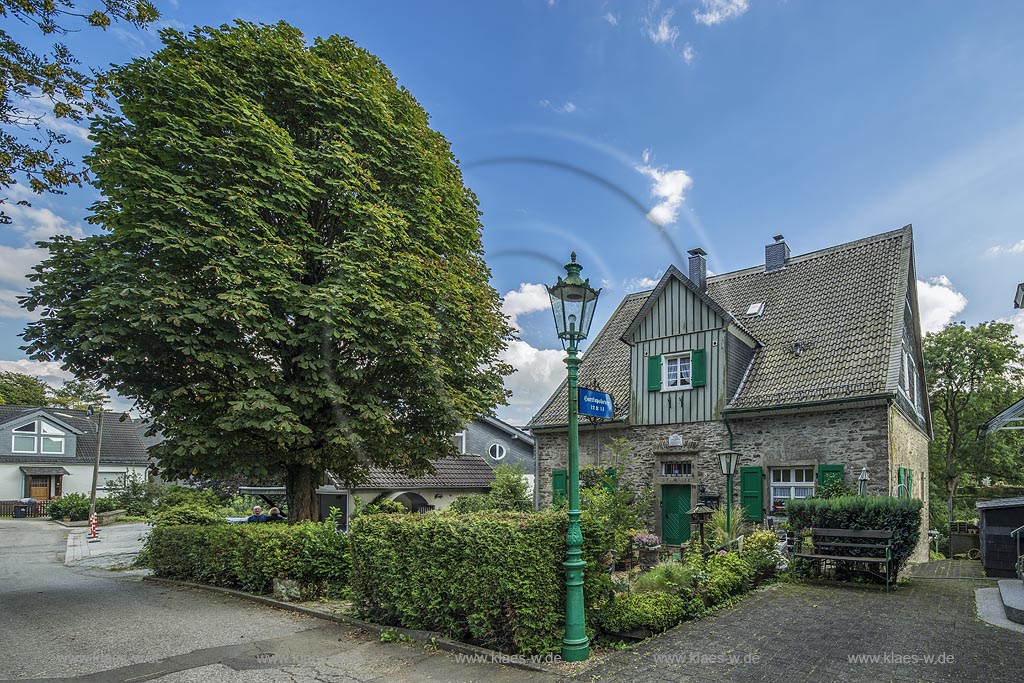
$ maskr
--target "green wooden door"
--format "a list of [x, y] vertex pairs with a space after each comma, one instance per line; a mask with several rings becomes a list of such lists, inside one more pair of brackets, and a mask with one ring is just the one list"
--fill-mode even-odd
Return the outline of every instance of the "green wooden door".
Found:
[[665, 544], [678, 545], [690, 540], [690, 518], [688, 513], [691, 508], [691, 487], [687, 485], [662, 485], [662, 537]]

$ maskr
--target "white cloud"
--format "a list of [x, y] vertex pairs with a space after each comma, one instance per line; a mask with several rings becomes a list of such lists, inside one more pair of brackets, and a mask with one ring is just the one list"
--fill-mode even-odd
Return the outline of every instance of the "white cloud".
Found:
[[695, 10], [694, 17], [697, 22], [709, 26], [715, 25], [740, 16], [749, 9], [749, 0], [699, 0], [705, 11]]
[[543, 99], [539, 102], [542, 107], [561, 114], [569, 114], [577, 110], [577, 105], [571, 101], [567, 101], [560, 105], [556, 105], [547, 99]]
[[691, 64], [693, 61], [696, 55], [695, 51], [692, 45], [689, 42], [685, 44], [682, 54], [683, 61], [687, 64]]
[[1024, 343], [1024, 310], [1020, 310], [1012, 316], [998, 319], [998, 322], [1003, 322], [1010, 323], [1014, 326], [1014, 330], [1019, 342]]
[[648, 14], [643, 20], [644, 33], [656, 44], [664, 44], [666, 43], [674, 45], [679, 33], [678, 28], [673, 25], [671, 21], [674, 15], [674, 9], [668, 9], [658, 17], [659, 4], [655, 1], [650, 8]]
[[79, 239], [84, 236], [84, 231], [81, 225], [67, 220], [47, 208], [36, 206], [30, 206], [20, 205], [16, 203], [19, 199], [32, 200], [24, 196], [20, 185], [15, 185], [8, 190], [9, 200], [4, 205], [4, 212], [10, 216], [12, 223], [9, 229], [23, 238], [26, 244], [33, 244], [37, 241], [43, 241], [59, 234], [66, 234]]
[[607, 12], [603, 17], [611, 26], [616, 26], [619, 21], [619, 17], [611, 12]]
[[54, 116], [48, 102], [39, 90], [34, 90], [30, 97], [21, 99], [18, 103], [19, 108], [27, 115], [38, 119], [41, 126], [48, 128], [71, 139], [75, 139], [88, 144], [92, 144], [88, 138], [89, 132], [88, 126], [67, 117], [58, 118]]
[[17, 248], [0, 245], [0, 282], [27, 288], [29, 284], [25, 277], [35, 265], [39, 263], [47, 252], [35, 247]]
[[519, 329], [518, 316], [547, 309], [551, 306], [547, 289], [543, 284], [521, 283], [520, 287], [507, 293], [503, 299], [502, 312], [510, 318], [511, 325]]
[[671, 170], [663, 167], [659, 168], [649, 165], [653, 157], [650, 150], [644, 150], [642, 157], [643, 163], [635, 166], [636, 170], [652, 180], [651, 195], [661, 200], [647, 214], [647, 219], [660, 226], [665, 226], [675, 222], [680, 208], [685, 199], [684, 193], [693, 183], [692, 178], [683, 170]]
[[991, 247], [986, 250], [986, 255], [993, 256], [1004, 254], [1015, 254], [1024, 252], [1024, 240], [1022, 240], [1010, 246], [1001, 246], [999, 245]]
[[626, 292], [630, 293], [652, 289], [659, 283], [661, 274], [660, 273], [655, 277], [637, 277], [626, 279], [623, 283], [623, 287]]
[[0, 371], [19, 373], [34, 376], [47, 382], [56, 388], [60, 387], [64, 380], [74, 379], [73, 374], [61, 368], [61, 363], [54, 361], [33, 361], [26, 359], [12, 360], [0, 360]]
[[31, 313], [19, 305], [18, 298], [25, 294], [25, 290], [14, 290], [4, 288], [0, 290], [0, 318], [28, 320], [38, 319], [40, 312], [38, 311]]
[[967, 306], [967, 299], [963, 294], [956, 290], [947, 276], [941, 275], [930, 278], [926, 281], [917, 280], [918, 295], [922, 332], [927, 333], [940, 331], [956, 317]]
[[548, 398], [565, 376], [564, 353], [561, 349], [538, 349], [523, 341], [512, 341], [502, 356], [502, 360], [512, 365], [517, 371], [505, 379], [505, 388], [512, 392], [508, 405], [498, 409], [499, 417], [515, 425], [525, 425]]

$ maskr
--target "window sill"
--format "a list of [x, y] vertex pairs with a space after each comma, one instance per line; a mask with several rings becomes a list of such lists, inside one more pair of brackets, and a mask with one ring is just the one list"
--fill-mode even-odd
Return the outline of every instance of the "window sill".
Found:
[[670, 387], [661, 388], [660, 392], [663, 393], [682, 391], [685, 391], [693, 389], [693, 385], [686, 385], [688, 386]]

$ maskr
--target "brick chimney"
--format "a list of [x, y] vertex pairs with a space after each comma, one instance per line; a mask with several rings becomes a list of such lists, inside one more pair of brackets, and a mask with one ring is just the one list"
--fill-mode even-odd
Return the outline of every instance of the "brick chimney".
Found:
[[771, 272], [785, 268], [787, 262], [790, 256], [790, 250], [782, 234], [774, 236], [774, 243], [765, 246], [765, 272]]
[[688, 251], [689, 257], [689, 269], [688, 276], [691, 281], [701, 292], [705, 292], [707, 287], [707, 281], [706, 252], [700, 248], [696, 248]]

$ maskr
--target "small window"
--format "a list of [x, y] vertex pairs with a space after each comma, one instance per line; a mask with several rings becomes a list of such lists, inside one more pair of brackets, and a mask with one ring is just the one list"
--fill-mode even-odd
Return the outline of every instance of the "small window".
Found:
[[786, 500], [799, 499], [813, 497], [814, 493], [814, 467], [800, 467], [798, 468], [772, 468], [770, 481], [771, 509], [777, 512], [784, 512]]
[[40, 439], [41, 453], [58, 454], [63, 454], [65, 441], [63, 437], [42, 436]]
[[762, 315], [764, 311], [765, 307], [765, 302], [756, 302], [749, 305], [744, 317], [756, 317]]
[[466, 454], [466, 432], [464, 429], [463, 431], [457, 432], [453, 435], [453, 439], [455, 443], [458, 454]]
[[14, 453], [36, 453], [37, 447], [36, 436], [13, 435], [12, 449]]
[[666, 356], [664, 364], [664, 370], [663, 385], [666, 390], [670, 390], [687, 389], [691, 388], [692, 366], [690, 353], [671, 356]]
[[505, 458], [506, 454], [506, 448], [502, 444], [494, 443], [489, 446], [488, 453], [491, 458], [495, 460], [501, 460]]
[[64, 432], [51, 425], [44, 421], [40, 421], [40, 431], [42, 434], [53, 435], [64, 435]]
[[692, 463], [688, 462], [663, 462], [662, 473], [664, 477], [688, 477], [692, 476]]
[[36, 423], [32, 422], [24, 425], [22, 425], [13, 429], [14, 432], [19, 432], [36, 433]]

